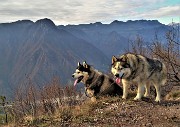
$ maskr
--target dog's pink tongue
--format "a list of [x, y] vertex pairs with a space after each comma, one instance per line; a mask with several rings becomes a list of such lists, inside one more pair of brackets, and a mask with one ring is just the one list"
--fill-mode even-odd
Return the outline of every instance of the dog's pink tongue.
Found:
[[116, 83], [119, 84], [120, 84], [121, 80], [119, 77], [117, 78], [116, 79]]
[[78, 81], [78, 79], [76, 79], [74, 83], [74, 85], [75, 87]]

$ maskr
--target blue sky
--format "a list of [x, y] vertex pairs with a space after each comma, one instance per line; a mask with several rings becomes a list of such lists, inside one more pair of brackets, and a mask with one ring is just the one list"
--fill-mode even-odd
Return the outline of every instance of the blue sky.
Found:
[[172, 22], [180, 23], [180, 0], [89, 0], [32, 0], [0, 0], [0, 23], [13, 22], [19, 20], [28, 19], [34, 21], [43, 18], [49, 18], [54, 21], [56, 25], [61, 25], [61, 24], [65, 25], [70, 24], [83, 24], [92, 23], [96, 22], [109, 23], [115, 20], [123, 21], [132, 20], [138, 20], [142, 19], [153, 20], [158, 20], [164, 24], [168, 24]]

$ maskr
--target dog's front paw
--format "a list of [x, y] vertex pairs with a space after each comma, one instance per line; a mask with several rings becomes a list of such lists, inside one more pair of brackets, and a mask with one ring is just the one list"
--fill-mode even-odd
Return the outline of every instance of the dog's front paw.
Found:
[[91, 101], [94, 102], [96, 102], [96, 98], [95, 97], [91, 97]]
[[158, 102], [162, 101], [161, 100], [160, 98], [156, 97], [155, 101]]
[[136, 96], [133, 100], [138, 101], [142, 99], [138, 97], [137, 98]]
[[126, 100], [127, 98], [127, 96], [122, 96], [122, 99]]
[[85, 94], [87, 95], [85, 96], [92, 97], [94, 96], [94, 90], [92, 90], [88, 88], [86, 88]]
[[146, 93], [145, 92], [144, 97], [146, 97], [146, 98], [150, 97], [150, 95]]

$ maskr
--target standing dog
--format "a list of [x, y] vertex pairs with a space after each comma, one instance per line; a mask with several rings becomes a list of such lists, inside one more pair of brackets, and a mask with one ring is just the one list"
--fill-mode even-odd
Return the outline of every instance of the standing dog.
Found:
[[156, 97], [155, 101], [158, 102], [160, 102], [161, 98], [161, 92], [160, 87], [166, 83], [167, 75], [167, 71], [165, 66], [163, 63], [156, 59], [150, 59], [141, 55], [136, 55], [131, 53], [127, 53], [117, 58], [114, 55], [112, 58], [112, 62], [111, 71], [114, 75], [116, 77], [116, 81], [118, 84], [121, 80], [122, 78], [123, 90], [123, 94], [122, 98], [125, 99], [127, 98], [129, 85], [132, 84], [137, 84], [138, 86], [137, 94], [134, 100], [141, 100], [144, 90], [144, 85], [146, 90], [144, 95], [145, 97], [149, 96], [150, 92], [150, 86], [151, 82], [155, 87], [156, 91]]
[[78, 66], [75, 71], [75, 73], [71, 76], [76, 79], [74, 83], [74, 87], [77, 83], [81, 82], [85, 85], [86, 93], [90, 98], [91, 96], [91, 100], [95, 100], [98, 96], [105, 95], [122, 95], [123, 91], [121, 87], [117, 84], [115, 83], [113, 79], [112, 79], [108, 76], [96, 70], [85, 62], [83, 62], [82, 66], [78, 61]]

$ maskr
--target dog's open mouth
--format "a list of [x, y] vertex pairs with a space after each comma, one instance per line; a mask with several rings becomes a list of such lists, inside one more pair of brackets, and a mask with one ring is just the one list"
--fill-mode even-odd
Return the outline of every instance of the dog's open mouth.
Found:
[[85, 76], [81, 76], [75, 80], [74, 85], [75, 87], [76, 85], [76, 84], [80, 82], [83, 78]]
[[116, 77], [116, 79], [115, 80], [117, 84], [120, 84], [121, 80], [121, 78], [120, 77]]
[[118, 75], [118, 77], [117, 75], [115, 80], [117, 84], [120, 84], [122, 77], [123, 79], [124, 73], [120, 72]]

